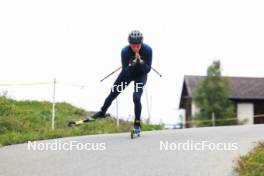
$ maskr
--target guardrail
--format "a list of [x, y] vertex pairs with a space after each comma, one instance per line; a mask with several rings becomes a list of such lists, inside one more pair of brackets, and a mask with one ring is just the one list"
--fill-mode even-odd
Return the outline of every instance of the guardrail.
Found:
[[[193, 118], [192, 120], [185, 121], [185, 123], [180, 123], [181, 126], [192, 125], [198, 124], [201, 123], [206, 123], [210, 124], [210, 122], [212, 126], [216, 126], [217, 121], [218, 122], [222, 122], [235, 121], [239, 124], [239, 123], [243, 123], [247, 122], [247, 119], [239, 119], [236, 117], [232, 117], [234, 118], [226, 118], [218, 119], [214, 118], [210, 119], [203, 119], [205, 120], [197, 119]], [[264, 114], [257, 114], [252, 117], [254, 118], [253, 121], [256, 118], [264, 118]], [[168, 125], [174, 125], [172, 124], [165, 124]]]

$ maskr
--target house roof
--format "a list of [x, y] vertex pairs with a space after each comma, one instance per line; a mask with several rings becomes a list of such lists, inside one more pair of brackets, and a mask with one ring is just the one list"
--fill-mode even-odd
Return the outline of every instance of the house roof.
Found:
[[[227, 79], [229, 86], [229, 95], [230, 99], [264, 99], [264, 78], [248, 77], [223, 77]], [[184, 81], [186, 85], [189, 96], [191, 96], [192, 97], [195, 90], [199, 83], [206, 76], [197, 76], [187, 75], [184, 77]]]

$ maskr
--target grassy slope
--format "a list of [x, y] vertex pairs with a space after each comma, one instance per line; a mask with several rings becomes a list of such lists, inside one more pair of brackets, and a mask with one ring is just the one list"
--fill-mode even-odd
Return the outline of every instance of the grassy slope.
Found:
[[[117, 128], [115, 119], [110, 117], [105, 119], [95, 121], [95, 122], [88, 123], [75, 127], [70, 128], [66, 126], [66, 122], [70, 119], [79, 119], [83, 116], [89, 115], [89, 113], [82, 109], [73, 106], [67, 103], [56, 103], [56, 117], [55, 130], [51, 130], [51, 111], [52, 105], [50, 102], [28, 101], [17, 101], [3, 97], [0, 97], [0, 145], [7, 145], [11, 144], [27, 142], [29, 140], [37, 140], [55, 138], [69, 136], [84, 135], [105, 133], [128, 132], [131, 127], [131, 123], [124, 121], [120, 121], [120, 126], [121, 127]], [[156, 130], [161, 129], [161, 125], [143, 125], [143, 130]]]
[[234, 168], [238, 176], [264, 176], [264, 142], [260, 142], [255, 148], [246, 155], [245, 156], [241, 156], [237, 162], [235, 168]]

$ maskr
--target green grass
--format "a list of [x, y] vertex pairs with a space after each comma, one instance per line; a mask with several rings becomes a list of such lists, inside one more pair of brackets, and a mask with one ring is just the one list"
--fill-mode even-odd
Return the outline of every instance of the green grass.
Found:
[[264, 140], [263, 142], [259, 142], [258, 145], [247, 154], [245, 156], [241, 156], [238, 160], [234, 169], [237, 175], [240, 176], [264, 176]]
[[[83, 124], [78, 126], [70, 127], [67, 126], [67, 122], [71, 119], [79, 120], [81, 117], [92, 114], [83, 109], [75, 107], [65, 102], [61, 103], [56, 103], [56, 109], [55, 130], [51, 130], [51, 115], [52, 103], [45, 101], [42, 102], [38, 101], [18, 101], [6, 98], [7, 97], [0, 96], [0, 145], [7, 145], [27, 142], [28, 141], [39, 140], [72, 136], [85, 135], [96, 134], [109, 133], [128, 132], [132, 126], [131, 122], [120, 120], [120, 125], [118, 128], [116, 125], [116, 119], [110, 117], [92, 122]], [[143, 124], [141, 128], [145, 131], [150, 130], [158, 130], [162, 129], [162, 125], [153, 125]]]

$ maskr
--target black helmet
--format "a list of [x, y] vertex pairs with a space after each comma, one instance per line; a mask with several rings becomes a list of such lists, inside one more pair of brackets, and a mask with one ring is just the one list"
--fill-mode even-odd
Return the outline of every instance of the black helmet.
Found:
[[143, 36], [141, 32], [137, 30], [133, 30], [129, 35], [128, 38], [128, 42], [131, 44], [138, 44], [143, 42]]

